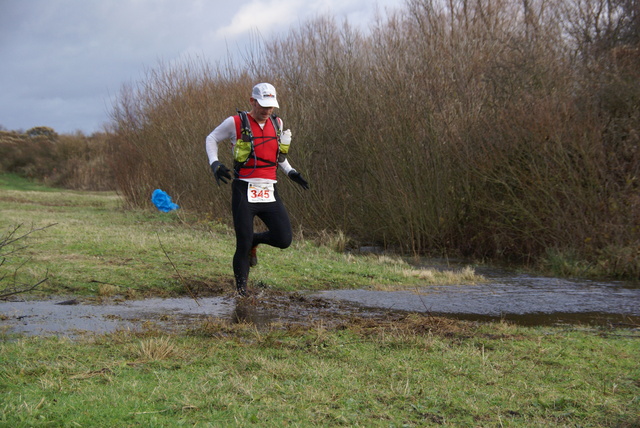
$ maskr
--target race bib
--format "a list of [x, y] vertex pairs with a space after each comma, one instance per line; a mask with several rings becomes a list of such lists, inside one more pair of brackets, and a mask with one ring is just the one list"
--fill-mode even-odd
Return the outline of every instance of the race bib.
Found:
[[275, 202], [274, 186], [273, 183], [259, 184], [252, 183], [248, 183], [248, 201], [251, 203], [256, 203]]

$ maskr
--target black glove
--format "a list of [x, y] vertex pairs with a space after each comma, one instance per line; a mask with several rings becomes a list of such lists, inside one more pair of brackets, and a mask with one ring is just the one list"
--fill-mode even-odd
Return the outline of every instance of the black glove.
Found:
[[212, 170], [216, 180], [217, 184], [220, 185], [220, 181], [226, 184], [231, 178], [230, 171], [227, 167], [218, 161], [214, 161], [210, 166]]
[[309, 190], [309, 185], [307, 181], [302, 177], [300, 173], [295, 170], [291, 170], [288, 174], [289, 178], [293, 180], [293, 181], [297, 183], [305, 189]]

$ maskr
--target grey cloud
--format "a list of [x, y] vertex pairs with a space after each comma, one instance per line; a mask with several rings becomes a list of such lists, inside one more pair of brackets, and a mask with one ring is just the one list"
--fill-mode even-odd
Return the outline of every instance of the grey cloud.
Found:
[[[227, 27], [241, 8], [237, 2], [202, 0], [128, 0], [106, 1], [70, 0], [0, 0], [0, 78], [0, 125], [10, 129], [25, 129], [35, 126], [51, 126], [59, 132], [72, 132], [79, 130], [89, 133], [99, 130], [99, 125], [108, 120], [109, 100], [125, 83], [141, 79], [146, 68], [152, 68], [160, 62], [174, 61], [194, 53], [213, 62], [226, 58], [227, 49], [240, 49], [251, 40], [250, 33], [217, 33], [220, 28]], [[373, 9], [370, 0], [312, 0], [305, 2], [287, 0], [293, 10], [288, 14], [283, 13], [283, 24], [271, 27], [284, 31], [288, 25], [320, 13], [326, 13], [333, 4], [346, 14]], [[262, 37], [268, 37], [270, 28], [260, 28]], [[389, 2], [400, 3], [400, 0], [383, 0]]]

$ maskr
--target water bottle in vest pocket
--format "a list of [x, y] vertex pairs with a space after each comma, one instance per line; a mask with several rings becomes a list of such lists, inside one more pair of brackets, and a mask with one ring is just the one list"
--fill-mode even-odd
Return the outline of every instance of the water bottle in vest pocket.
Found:
[[292, 134], [290, 129], [288, 129], [284, 131], [280, 137], [279, 144], [279, 152], [286, 155], [288, 153], [291, 141]]
[[238, 139], [235, 144], [233, 148], [233, 157], [236, 162], [243, 163], [247, 161], [252, 151], [252, 142], [250, 141], [250, 137], [248, 137], [249, 141], [245, 141], [245, 137], [243, 134], [243, 139]]

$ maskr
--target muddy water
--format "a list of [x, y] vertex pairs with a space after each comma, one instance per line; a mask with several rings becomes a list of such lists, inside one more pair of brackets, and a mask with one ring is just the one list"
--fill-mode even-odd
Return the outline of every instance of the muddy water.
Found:
[[236, 305], [233, 299], [222, 297], [209, 297], [196, 300], [189, 298], [152, 299], [125, 301], [111, 301], [98, 303], [90, 301], [57, 299], [51, 300], [0, 302], [0, 331], [4, 330], [9, 333], [18, 333], [30, 335], [74, 335], [82, 333], [106, 333], [118, 330], [130, 330], [139, 331], [150, 328], [160, 328], [167, 331], [178, 331], [186, 329], [205, 317], [231, 318]]
[[90, 299], [64, 299], [0, 302], [0, 333], [34, 335], [52, 335], [72, 337], [88, 334], [100, 334], [123, 330], [138, 331], [153, 330], [180, 333], [199, 328], [205, 320], [219, 319], [234, 323], [247, 322], [266, 329], [277, 323], [289, 325], [296, 324], [310, 325], [318, 322], [325, 326], [334, 325], [355, 316], [361, 318], [385, 317], [389, 311], [360, 308], [354, 305], [320, 299], [298, 293], [288, 293], [256, 289], [249, 298], [237, 298], [234, 293], [227, 292], [220, 296], [192, 298], [156, 298], [133, 301], [117, 299], [95, 301]]
[[160, 329], [171, 332], [181, 332], [197, 326], [204, 320], [211, 317], [236, 322], [250, 322], [257, 325], [268, 325], [274, 322], [290, 323], [337, 322], [350, 316], [375, 317], [391, 312], [416, 312], [472, 320], [507, 320], [528, 325], [568, 323], [610, 324], [640, 327], [640, 285], [621, 282], [602, 282], [551, 278], [478, 268], [476, 272], [486, 277], [488, 281], [477, 285], [432, 286], [409, 290], [388, 292], [367, 290], [337, 290], [303, 294], [256, 290], [255, 297], [248, 299], [237, 299], [229, 292], [223, 295], [203, 298], [157, 298], [134, 301], [117, 300], [101, 301], [56, 299], [52, 300], [0, 302], [0, 332], [34, 335], [64, 335], [71, 336], [83, 333], [106, 333], [118, 330], [131, 330]]
[[562, 323], [579, 323], [607, 324], [612, 323], [637, 325], [640, 320], [640, 284], [621, 282], [603, 282], [584, 280], [562, 279], [514, 273], [487, 268], [477, 268], [476, 273], [483, 275], [489, 282], [473, 285], [430, 286], [412, 290], [391, 292], [364, 290], [335, 290], [318, 293], [318, 297], [356, 303], [360, 306], [427, 313], [450, 316], [462, 319], [488, 320], [503, 319], [530, 325]]

